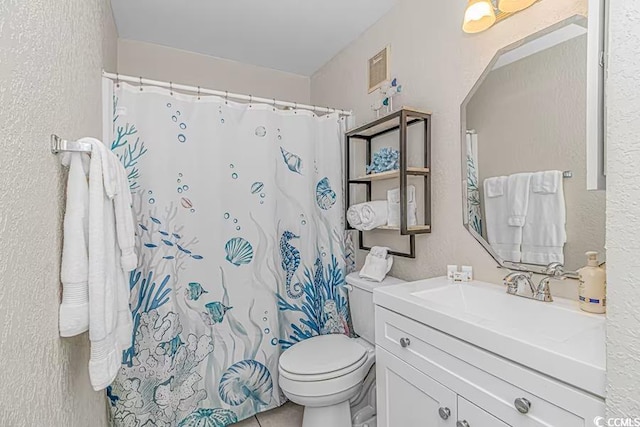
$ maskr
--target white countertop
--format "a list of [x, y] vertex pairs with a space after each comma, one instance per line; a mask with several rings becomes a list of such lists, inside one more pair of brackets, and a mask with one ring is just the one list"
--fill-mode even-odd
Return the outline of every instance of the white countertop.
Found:
[[503, 286], [477, 281], [465, 283], [451, 283], [445, 276], [396, 285], [380, 287], [374, 290], [374, 303], [498, 355], [598, 396], [605, 398], [606, 375], [605, 317], [584, 312], [579, 309], [577, 301], [555, 298], [553, 302], [548, 303], [531, 300], [507, 294]]

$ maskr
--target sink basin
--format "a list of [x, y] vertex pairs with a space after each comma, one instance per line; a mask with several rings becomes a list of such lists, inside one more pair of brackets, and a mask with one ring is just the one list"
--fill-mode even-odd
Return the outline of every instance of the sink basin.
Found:
[[376, 288], [374, 292], [374, 304], [397, 313], [461, 340], [598, 396], [604, 398], [606, 387], [605, 317], [584, 312], [579, 309], [577, 301], [556, 298], [553, 302], [542, 302], [507, 294], [504, 286], [478, 281], [466, 283], [452, 283], [445, 277], [441, 277]]
[[412, 293], [412, 295], [425, 300], [429, 303], [457, 310], [476, 319], [481, 324], [491, 326], [494, 330], [503, 332], [517, 337], [527, 334], [534, 334], [558, 342], [564, 342], [592, 328], [602, 328], [604, 325], [602, 317], [597, 317], [566, 308], [560, 303], [545, 303], [506, 294], [503, 289], [499, 289], [494, 285], [489, 286], [478, 284], [471, 286], [467, 284], [453, 284], [446, 286]]

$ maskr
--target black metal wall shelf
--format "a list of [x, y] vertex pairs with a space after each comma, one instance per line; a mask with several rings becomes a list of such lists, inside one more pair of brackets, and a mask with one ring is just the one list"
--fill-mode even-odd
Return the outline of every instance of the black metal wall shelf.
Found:
[[[393, 251], [389, 251], [391, 254], [404, 257], [415, 258], [415, 235], [431, 233], [431, 170], [430, 166], [431, 156], [431, 113], [417, 110], [412, 108], [404, 107], [403, 108], [350, 131], [345, 134], [346, 143], [345, 148], [346, 171], [345, 175], [346, 195], [345, 214], [351, 203], [350, 185], [366, 185], [366, 201], [371, 201], [372, 183], [383, 180], [399, 179], [400, 197], [400, 227], [391, 227], [387, 226], [379, 227], [375, 230], [384, 230], [399, 231], [401, 235], [409, 235], [409, 253]], [[399, 133], [399, 170], [370, 174], [352, 178], [351, 163], [351, 144], [356, 141], [365, 142], [366, 146], [366, 163], [370, 165], [372, 158], [372, 141], [377, 138], [395, 131]], [[416, 226], [407, 226], [407, 189], [409, 176], [424, 177], [424, 223]], [[408, 140], [408, 127], [420, 124], [424, 127], [423, 149], [424, 155], [422, 166], [408, 166], [407, 162]], [[371, 250], [364, 243], [364, 232], [359, 230], [359, 248], [363, 250]], [[348, 230], [354, 230], [346, 222]]]

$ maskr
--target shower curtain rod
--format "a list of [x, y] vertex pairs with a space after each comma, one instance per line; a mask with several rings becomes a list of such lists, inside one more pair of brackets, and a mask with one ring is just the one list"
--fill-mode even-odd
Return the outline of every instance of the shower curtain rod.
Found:
[[146, 85], [166, 88], [172, 91], [177, 90], [190, 92], [198, 94], [215, 95], [229, 99], [267, 104], [275, 106], [308, 110], [321, 113], [337, 113], [344, 116], [351, 116], [353, 112], [339, 109], [302, 104], [294, 102], [284, 101], [241, 94], [233, 93], [226, 91], [215, 90], [181, 84], [174, 84], [174, 83], [124, 75], [103, 71], [103, 76], [117, 82], [122, 81], [132, 83], [136, 83], [142, 86]]

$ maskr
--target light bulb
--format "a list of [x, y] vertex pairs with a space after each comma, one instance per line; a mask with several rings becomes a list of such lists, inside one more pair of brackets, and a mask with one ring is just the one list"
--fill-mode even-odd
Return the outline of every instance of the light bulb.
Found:
[[467, 7], [465, 11], [463, 26], [463, 31], [467, 33], [475, 33], [483, 31], [491, 27], [496, 21], [495, 11], [491, 2], [491, 0], [469, 0]]
[[512, 13], [517, 12], [526, 8], [530, 6], [538, 0], [500, 0], [498, 4], [499, 10], [506, 13]]

